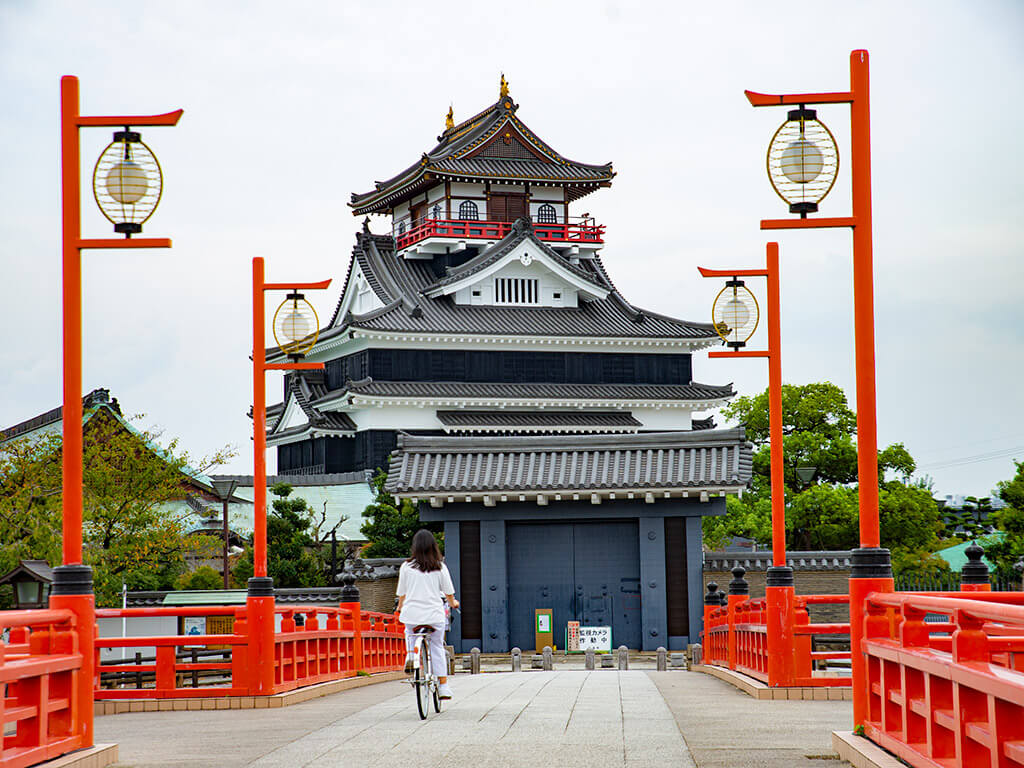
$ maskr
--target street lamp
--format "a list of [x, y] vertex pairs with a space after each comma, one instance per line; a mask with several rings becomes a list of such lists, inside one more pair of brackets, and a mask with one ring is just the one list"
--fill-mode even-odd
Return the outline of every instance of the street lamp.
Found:
[[[149, 151], [133, 145], [142, 142], [128, 141], [132, 126], [175, 126], [183, 113], [181, 109], [156, 116], [87, 116], [79, 113], [79, 84], [76, 76], [63, 76], [61, 80], [62, 330], [63, 331], [62, 565], [54, 569], [50, 607], [71, 610], [75, 615], [78, 647], [83, 650], [77, 697], [73, 710], [77, 712], [83, 747], [93, 746], [93, 679], [95, 670], [94, 654], [85, 651], [95, 646], [95, 613], [91, 568], [82, 562], [82, 510], [83, 402], [82, 402], [82, 277], [81, 250], [107, 248], [171, 248], [170, 238], [129, 238], [141, 229], [141, 222], [153, 212], [159, 199], [162, 177], [152, 175], [150, 165], [158, 165]], [[116, 201], [115, 194], [122, 198], [121, 220], [114, 220], [115, 230], [125, 235], [125, 238], [81, 238], [81, 159], [79, 130], [83, 127], [125, 127], [116, 160], [105, 150], [94, 172], [94, 193], [105, 216], [114, 215], [102, 206], [101, 196]], [[131, 227], [116, 230], [116, 224], [139, 224], [139, 230]], [[97, 190], [97, 173], [102, 177], [102, 190]]]
[[[319, 333], [318, 316], [299, 291], [326, 289], [331, 283], [330, 279], [315, 283], [266, 283], [264, 276], [264, 258], [255, 256], [252, 263], [253, 289], [253, 391], [254, 499], [253, 574], [247, 585], [247, 614], [249, 618], [252, 649], [249, 666], [250, 689], [256, 696], [273, 694], [275, 668], [274, 651], [274, 635], [275, 629], [273, 580], [267, 573], [266, 457], [266, 410], [265, 373], [269, 370], [324, 370], [324, 363], [301, 362], [303, 355], [311, 349]], [[265, 330], [265, 292], [287, 290], [287, 297], [274, 314], [274, 335], [281, 352], [289, 357], [289, 363], [266, 364], [264, 343]]]
[[[821, 143], [806, 134], [811, 119], [805, 105], [828, 104], [849, 104], [851, 112], [850, 164], [852, 216], [831, 218], [806, 218], [812, 210], [798, 204], [816, 202], [812, 196], [790, 203], [792, 212], [801, 214], [799, 219], [761, 220], [760, 227], [764, 230], [849, 227], [853, 230], [853, 270], [854, 298], [860, 547], [852, 551], [850, 585], [851, 672], [853, 682], [853, 713], [855, 726], [864, 725], [868, 712], [865, 659], [861, 649], [864, 627], [864, 600], [870, 592], [890, 592], [894, 589], [890, 552], [880, 546], [874, 333], [869, 82], [869, 59], [867, 50], [853, 50], [850, 55], [850, 91], [795, 94], [765, 94], [745, 91], [748, 102], [755, 107], [784, 106], [797, 107], [797, 117], [804, 122], [804, 139], [813, 142], [822, 155], [821, 175], [825, 175], [829, 166], [828, 156]], [[809, 159], [800, 169], [795, 162], [798, 146], [790, 150], [791, 176], [810, 178], [804, 184], [818, 184], [817, 175], [810, 180], [817, 161], [812, 150], [800, 149], [801, 156]], [[834, 170], [839, 170], [837, 152]], [[769, 174], [771, 178], [771, 156], [769, 152]]]
[[[793, 569], [786, 564], [785, 521], [785, 488], [784, 484], [781, 386], [780, 293], [777, 243], [769, 242], [766, 246], [766, 265], [764, 269], [716, 270], [698, 267], [702, 277], [729, 277], [713, 306], [712, 315], [716, 330], [732, 351], [709, 352], [709, 358], [740, 358], [763, 357], [768, 359], [769, 377], [770, 469], [773, 565], [766, 573], [766, 600], [768, 604], [768, 668], [769, 686], [792, 685], [795, 674], [793, 650], [793, 628], [795, 621], [795, 593]], [[759, 321], [759, 311], [756, 299], [739, 277], [765, 277], [767, 281], [767, 307], [768, 345], [766, 350], [741, 350], [752, 335]]]
[[154, 212], [161, 198], [163, 183], [161, 168], [157, 159], [148, 146], [141, 141], [141, 134], [125, 126], [124, 130], [115, 132], [112, 141], [101, 154], [95, 166], [93, 176], [93, 191], [96, 202], [104, 216], [114, 225], [114, 231], [128, 238], [142, 231], [142, 225]]
[[767, 168], [770, 181], [777, 194], [788, 203], [790, 212], [799, 214], [804, 219], [808, 213], [818, 212], [818, 203], [830, 192], [838, 173], [839, 159], [838, 151], [834, 138], [828, 128], [817, 119], [816, 111], [800, 105], [799, 109], [789, 111], [786, 122], [777, 130], [770, 143], [767, 155]]
[[234, 493], [238, 485], [237, 479], [217, 479], [210, 481], [214, 491], [222, 501], [223, 548], [222, 553], [224, 590], [229, 588], [229, 535], [228, 504], [229, 500]]

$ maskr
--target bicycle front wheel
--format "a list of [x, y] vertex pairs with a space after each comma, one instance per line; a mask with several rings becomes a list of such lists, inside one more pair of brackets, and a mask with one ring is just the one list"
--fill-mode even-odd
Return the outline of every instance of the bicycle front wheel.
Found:
[[426, 642], [421, 642], [418, 648], [419, 666], [414, 673], [414, 687], [416, 694], [418, 712], [421, 720], [425, 720], [428, 714], [430, 694], [429, 675], [430, 666], [429, 651]]

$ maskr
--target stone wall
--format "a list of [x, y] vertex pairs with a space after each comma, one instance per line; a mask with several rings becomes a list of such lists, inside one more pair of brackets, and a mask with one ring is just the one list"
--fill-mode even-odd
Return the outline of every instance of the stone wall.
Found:
[[[813, 552], [795, 551], [787, 553], [787, 562], [794, 570], [794, 578], [797, 595], [832, 594], [847, 595], [849, 590], [850, 551], [817, 551]], [[733, 577], [731, 569], [738, 566], [746, 568], [744, 578], [750, 586], [750, 597], [755, 598], [765, 596], [766, 569], [772, 565], [772, 551], [754, 552], [704, 552], [704, 584], [714, 581], [722, 591], [728, 593], [728, 586]], [[847, 622], [849, 618], [848, 605], [826, 605], [822, 606], [809, 606], [811, 623]]]

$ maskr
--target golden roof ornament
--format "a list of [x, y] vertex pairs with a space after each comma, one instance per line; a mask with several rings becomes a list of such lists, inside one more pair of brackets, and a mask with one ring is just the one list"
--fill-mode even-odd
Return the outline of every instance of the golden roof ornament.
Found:
[[501, 74], [500, 85], [499, 98], [502, 99], [509, 97], [509, 88], [508, 83], [505, 78], [503, 73]]
[[453, 107], [450, 105], [445, 121], [445, 127], [446, 131], [454, 128]]

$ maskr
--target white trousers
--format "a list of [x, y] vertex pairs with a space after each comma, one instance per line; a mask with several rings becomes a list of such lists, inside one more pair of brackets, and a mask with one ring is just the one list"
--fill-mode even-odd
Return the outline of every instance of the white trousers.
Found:
[[[439, 677], [448, 677], [448, 664], [443, 642], [444, 636], [444, 622], [439, 624], [433, 626], [435, 631], [428, 636], [429, 652], [433, 674]], [[413, 627], [406, 626], [406, 637], [407, 651], [412, 652], [415, 647], [416, 636], [412, 631]]]

